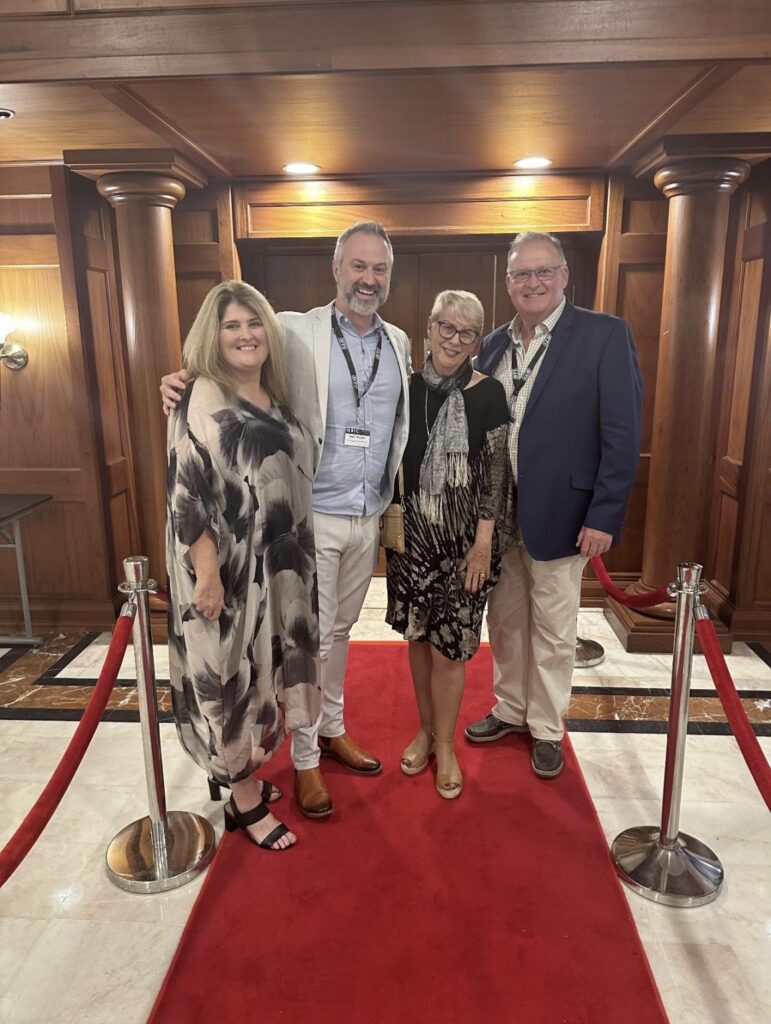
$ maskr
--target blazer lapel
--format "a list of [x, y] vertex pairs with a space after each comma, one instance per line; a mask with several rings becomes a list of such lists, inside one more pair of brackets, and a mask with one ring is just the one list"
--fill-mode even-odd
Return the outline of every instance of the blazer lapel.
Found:
[[321, 419], [321, 437], [325, 433], [329, 385], [329, 378], [331, 354], [331, 315], [334, 302], [321, 308], [312, 323], [312, 346], [319, 412]]
[[573, 320], [573, 306], [567, 302], [563, 312], [552, 332], [550, 342], [542, 358], [542, 365], [535, 379], [530, 397], [527, 402], [523, 422], [527, 419], [531, 411], [536, 404], [554, 368], [564, 352], [569, 339], [570, 327]]

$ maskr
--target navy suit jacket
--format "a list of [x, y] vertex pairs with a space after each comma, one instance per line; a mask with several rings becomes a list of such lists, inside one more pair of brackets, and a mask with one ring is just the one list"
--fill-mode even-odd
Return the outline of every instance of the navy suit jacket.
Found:
[[[614, 545], [619, 540], [626, 506], [637, 471], [640, 447], [642, 382], [630, 327], [620, 318], [567, 304], [554, 328], [523, 417], [518, 440], [518, 522], [527, 552], [537, 560], [548, 560], [577, 554], [576, 537], [583, 525], [612, 534]], [[475, 364], [481, 373], [492, 374], [510, 342], [507, 323], [484, 338]]]

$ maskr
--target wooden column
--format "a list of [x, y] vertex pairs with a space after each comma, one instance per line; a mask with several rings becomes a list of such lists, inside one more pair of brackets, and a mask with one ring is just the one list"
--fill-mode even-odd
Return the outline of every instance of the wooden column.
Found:
[[[730, 196], [749, 174], [749, 164], [735, 157], [685, 159], [659, 166], [653, 181], [670, 201], [651, 453], [651, 466], [646, 510], [642, 578], [630, 589], [645, 592], [675, 579], [677, 563], [688, 561], [704, 562], [707, 550], [715, 392], [714, 373]], [[608, 617], [629, 651], [668, 651], [672, 647], [671, 605], [666, 605], [640, 616], [612, 603]]]
[[159, 377], [181, 365], [180, 333], [175, 273], [171, 211], [186, 192], [184, 183], [176, 177], [160, 173], [118, 172], [101, 175], [97, 183], [98, 190], [115, 208], [127, 345], [130, 424], [136, 473], [142, 553], [150, 557], [150, 574], [159, 580], [165, 577], [166, 422], [161, 409], [159, 394]]

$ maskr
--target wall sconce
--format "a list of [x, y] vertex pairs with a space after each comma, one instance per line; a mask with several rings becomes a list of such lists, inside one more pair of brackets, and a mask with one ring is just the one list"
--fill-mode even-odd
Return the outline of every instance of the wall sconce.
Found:
[[6, 342], [6, 337], [16, 329], [16, 324], [12, 316], [5, 313], [0, 313], [0, 361], [10, 369], [15, 370], [22, 370], [28, 364], [28, 353], [18, 344]]

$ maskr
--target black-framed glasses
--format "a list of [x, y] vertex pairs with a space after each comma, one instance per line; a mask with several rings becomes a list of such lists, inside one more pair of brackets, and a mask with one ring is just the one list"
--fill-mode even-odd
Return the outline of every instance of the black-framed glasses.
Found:
[[533, 275], [540, 281], [550, 281], [554, 279], [557, 270], [567, 266], [563, 263], [555, 266], [542, 267], [534, 270], [523, 270], [512, 273], [508, 272], [507, 276], [516, 284], [526, 284]]
[[449, 322], [442, 320], [435, 321], [439, 333], [442, 338], [446, 340], [452, 340], [457, 333], [460, 342], [464, 345], [469, 346], [473, 345], [479, 337], [479, 333], [471, 329], [459, 329]]

